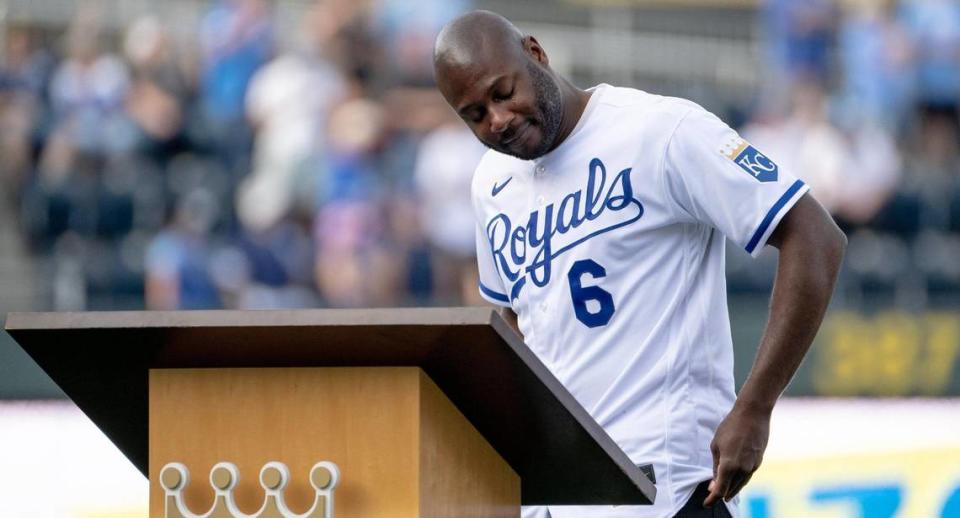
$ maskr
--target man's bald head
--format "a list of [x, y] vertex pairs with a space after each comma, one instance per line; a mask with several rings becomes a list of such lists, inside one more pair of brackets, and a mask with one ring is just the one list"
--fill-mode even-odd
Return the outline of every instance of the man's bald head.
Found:
[[495, 150], [525, 159], [540, 157], [559, 143], [565, 103], [562, 80], [550, 69], [546, 54], [534, 37], [522, 33], [507, 19], [488, 11], [474, 11], [451, 21], [437, 36], [434, 59], [437, 86], [447, 101], [481, 141]]
[[495, 57], [502, 59], [506, 57], [517, 57], [523, 54], [523, 33], [507, 19], [496, 13], [481, 10], [468, 13], [453, 20], [442, 29], [436, 40], [434, 51], [434, 65], [439, 75], [441, 68], [452, 67], [463, 67]]

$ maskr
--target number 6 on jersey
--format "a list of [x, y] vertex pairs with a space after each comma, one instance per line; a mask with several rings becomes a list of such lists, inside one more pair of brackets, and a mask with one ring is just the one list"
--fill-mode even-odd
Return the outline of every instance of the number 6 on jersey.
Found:
[[[610, 320], [615, 310], [612, 294], [597, 286], [583, 286], [582, 281], [585, 274], [589, 274], [595, 280], [606, 276], [605, 268], [591, 259], [583, 259], [575, 262], [568, 273], [568, 279], [576, 318], [588, 327], [592, 328], [606, 325]], [[591, 312], [586, 303], [591, 300], [597, 301], [599, 305], [599, 310]]]

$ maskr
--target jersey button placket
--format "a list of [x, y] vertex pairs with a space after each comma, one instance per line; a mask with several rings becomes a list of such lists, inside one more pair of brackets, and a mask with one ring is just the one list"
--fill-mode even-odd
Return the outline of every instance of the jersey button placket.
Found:
[[[546, 168], [541, 164], [539, 164], [535, 167], [534, 172], [535, 180], [540, 180], [540, 182], [537, 182], [538, 190], [542, 190], [544, 186], [542, 182], [546, 173]], [[537, 207], [542, 207], [546, 200], [543, 194], [541, 193], [537, 195], [536, 200]]]
[[[535, 209], [541, 209], [546, 203], [546, 197], [543, 193], [545, 188], [547, 188], [546, 180], [547, 168], [543, 165], [538, 163], [534, 168], [533, 173], [533, 189]], [[529, 321], [531, 333], [531, 342], [533, 336], [538, 336], [541, 327], [544, 323], [541, 317], [535, 316], [538, 308], [541, 314], [546, 314], [549, 307], [545, 301], [537, 302], [535, 296], [533, 300], [529, 300], [528, 307], [532, 317]]]

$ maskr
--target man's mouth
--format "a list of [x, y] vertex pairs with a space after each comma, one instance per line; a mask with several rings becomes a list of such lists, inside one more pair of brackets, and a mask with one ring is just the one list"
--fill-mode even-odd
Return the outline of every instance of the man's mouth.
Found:
[[530, 126], [530, 122], [528, 121], [522, 124], [519, 128], [514, 131], [506, 138], [501, 140], [501, 146], [507, 147], [518, 141], [521, 137], [525, 135]]

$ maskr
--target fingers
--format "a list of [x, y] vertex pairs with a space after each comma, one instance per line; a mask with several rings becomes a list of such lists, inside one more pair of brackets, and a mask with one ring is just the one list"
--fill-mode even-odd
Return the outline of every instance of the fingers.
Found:
[[718, 447], [715, 439], [711, 443], [710, 447], [712, 455], [713, 461], [713, 473], [715, 479], [717, 476], [720, 454], [719, 447]]
[[711, 481], [708, 487], [709, 493], [703, 503], [703, 507], [709, 507], [713, 505], [721, 499], [728, 501], [737, 495], [741, 489], [745, 486], [752, 476], [754, 470], [745, 468], [744, 466], [736, 465], [733, 461], [726, 459], [720, 459], [716, 468], [714, 480]]
[[[724, 501], [728, 501], [735, 497], [747, 484], [760, 466], [763, 458], [758, 459], [737, 465], [733, 465], [729, 478], [728, 476], [729, 484], [723, 494]], [[728, 462], [725, 464], [729, 467], [734, 463]]]
[[718, 465], [715, 471], [715, 476], [708, 486], [709, 493], [703, 503], [703, 507], [711, 507], [718, 501], [722, 499], [728, 488], [732, 474], [729, 469], [729, 463], [720, 458], [719, 462], [715, 461]]
[[746, 473], [733, 482], [730, 486], [727, 492], [723, 497], [726, 502], [734, 498], [747, 484], [752, 477], [753, 473]]
[[718, 488], [719, 488], [717, 483], [718, 479], [715, 479], [711, 481], [708, 487], [709, 494], [706, 498], [703, 503], [703, 507], [712, 507], [715, 503], [721, 499], [722, 495]]
[[716, 440], [711, 442], [710, 447], [713, 459], [713, 478], [708, 487], [708, 495], [703, 503], [703, 507], [710, 507], [722, 496], [717, 483], [720, 478], [720, 473], [719, 469], [720, 461], [720, 452]]

